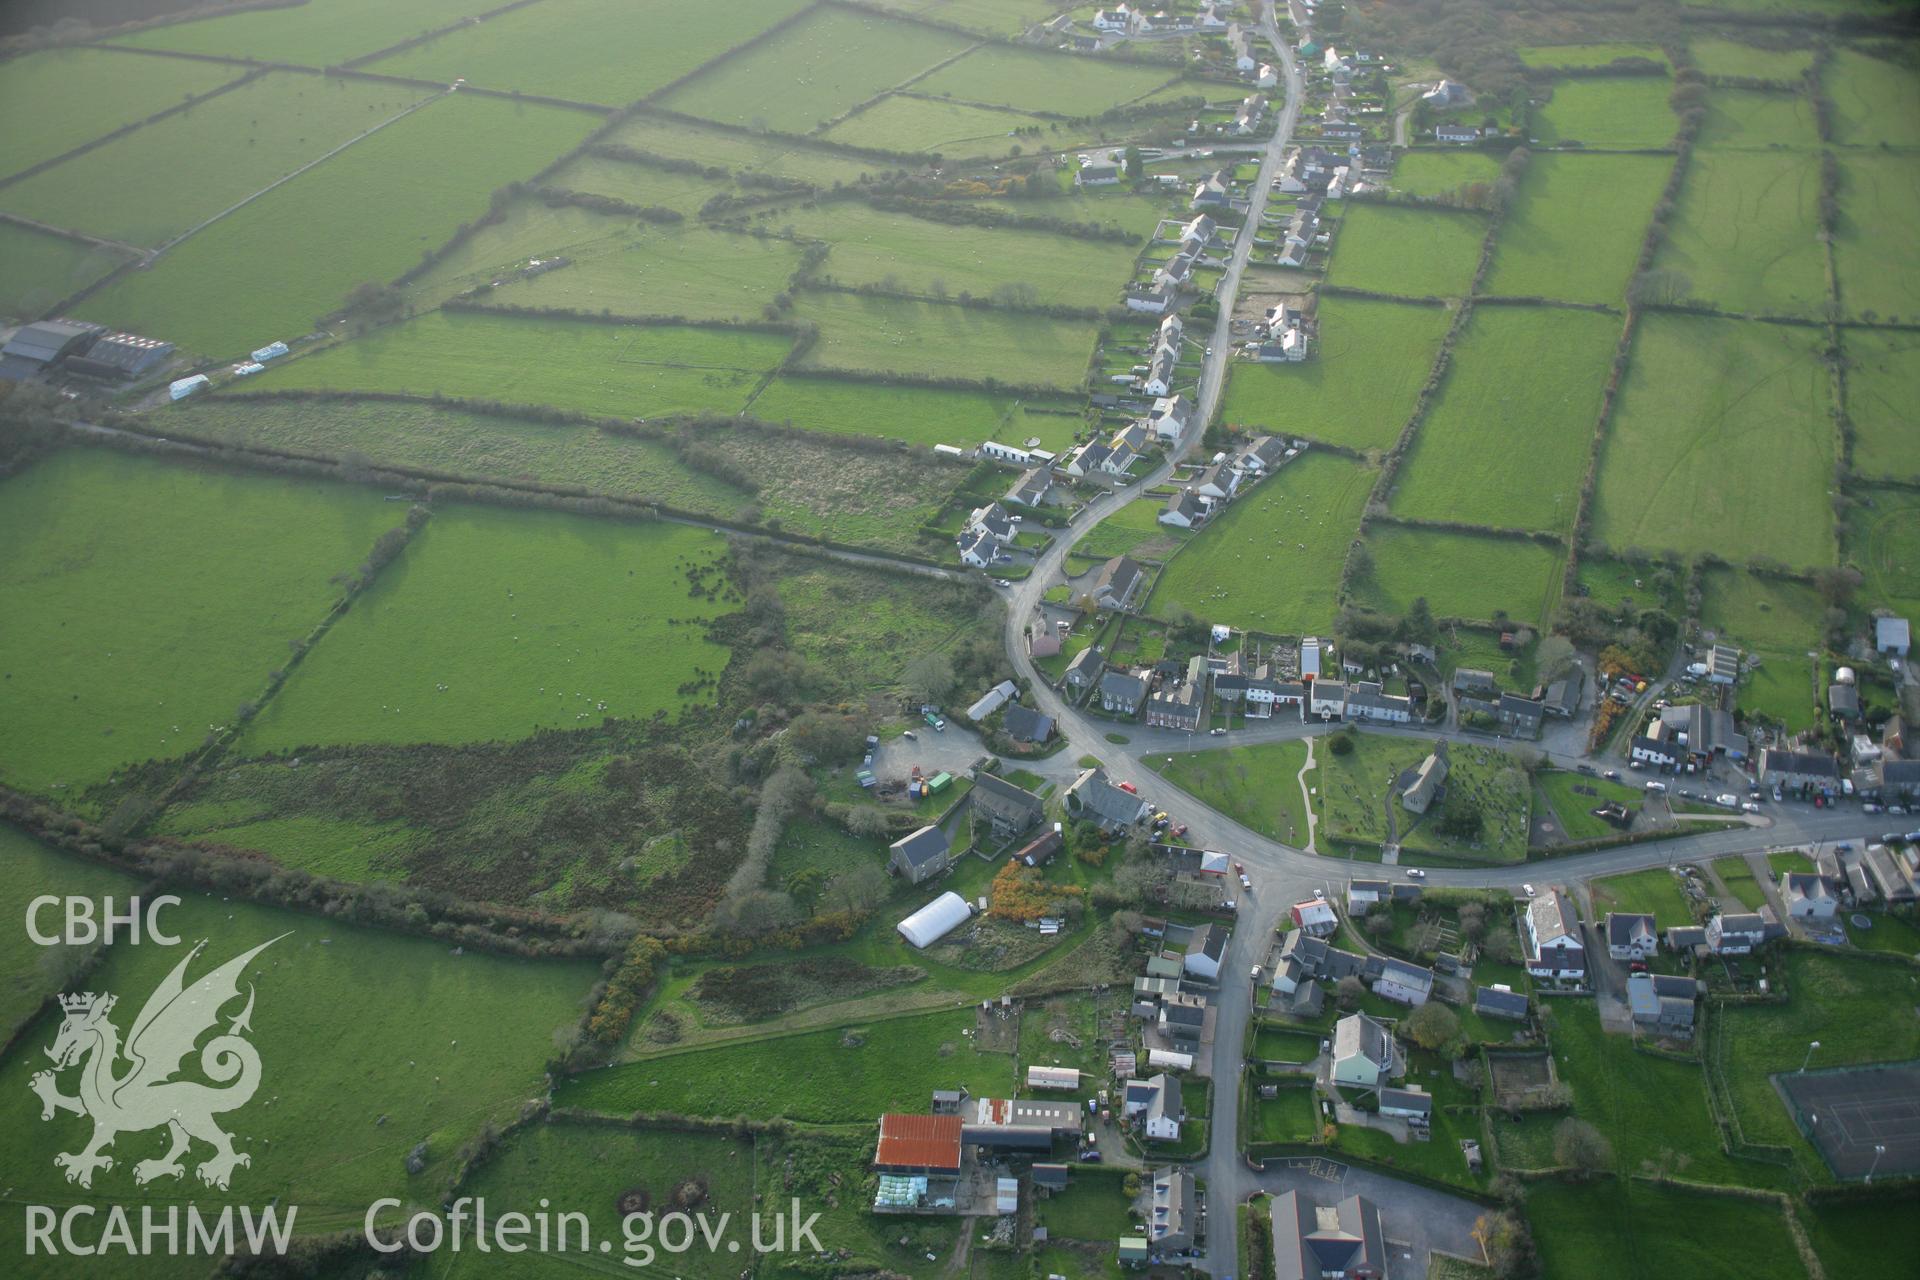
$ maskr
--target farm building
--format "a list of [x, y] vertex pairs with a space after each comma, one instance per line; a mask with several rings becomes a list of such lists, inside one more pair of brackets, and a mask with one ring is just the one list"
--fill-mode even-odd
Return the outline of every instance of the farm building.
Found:
[[933, 944], [971, 917], [971, 908], [959, 894], [948, 891], [900, 922], [896, 927], [903, 937], [916, 948], [923, 949]]
[[1054, 721], [1051, 717], [1031, 708], [1016, 703], [1006, 707], [1003, 716], [1003, 731], [1013, 742], [1043, 744], [1050, 739], [1054, 731]]
[[177, 401], [188, 397], [210, 386], [210, 380], [205, 374], [197, 374], [171, 382], [169, 386], [170, 398]]
[[1875, 649], [1881, 654], [1905, 658], [1910, 649], [1910, 624], [1908, 618], [1888, 616], [1877, 618], [1875, 622]]
[[1018, 696], [1018, 689], [1009, 679], [997, 684], [967, 709], [967, 717], [977, 722], [985, 719], [1009, 701]]
[[1034, 1065], [1029, 1065], [1026, 1075], [1026, 1085], [1029, 1089], [1075, 1091], [1080, 1087], [1080, 1073], [1077, 1069]]
[[944, 870], [949, 862], [950, 849], [947, 835], [935, 825], [924, 826], [894, 842], [890, 847], [889, 868], [913, 884], [919, 884]]
[[882, 1172], [914, 1175], [956, 1175], [961, 1167], [962, 1147], [962, 1121], [959, 1115], [921, 1115], [889, 1113], [881, 1116], [874, 1166]]
[[65, 365], [69, 372], [89, 377], [129, 380], [145, 375], [164, 363], [175, 351], [172, 343], [127, 333], [110, 333], [100, 338], [84, 354], [70, 357]]
[[86, 352], [102, 330], [100, 325], [63, 319], [55, 319], [24, 325], [0, 349], [0, 377], [21, 378], [33, 376], [63, 359]]
[[971, 796], [976, 814], [987, 817], [995, 839], [1011, 839], [1023, 834], [1039, 822], [1044, 813], [1045, 803], [1040, 797], [990, 773], [978, 770], [974, 776], [974, 787]]

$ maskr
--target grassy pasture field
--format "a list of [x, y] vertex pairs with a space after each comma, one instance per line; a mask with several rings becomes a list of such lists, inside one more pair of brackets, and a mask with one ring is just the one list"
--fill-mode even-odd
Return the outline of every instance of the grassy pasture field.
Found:
[[219, 212], [393, 116], [425, 95], [424, 89], [290, 73], [272, 73], [0, 190], [0, 208], [41, 222], [151, 247]]
[[715, 574], [726, 544], [714, 533], [678, 525], [614, 523], [560, 513], [443, 508], [322, 640], [248, 730], [247, 745], [254, 754], [313, 744], [504, 741], [544, 728], [574, 728], [608, 719], [644, 720], [711, 700], [709, 691], [687, 688], [724, 670], [731, 651], [707, 638], [707, 624], [727, 609], [723, 600], [698, 589]]
[[570, 162], [554, 175], [549, 184], [557, 188], [610, 196], [642, 207], [657, 206], [676, 210], [689, 219], [696, 217], [708, 200], [721, 193], [736, 194], [741, 190], [726, 178], [715, 180], [698, 174], [678, 172], [663, 167], [590, 154]]
[[725, 21], [716, 21], [712, 7], [701, 0], [655, 0], [641, 17], [626, 0], [544, 0], [459, 29], [367, 65], [378, 73], [449, 83], [458, 76], [477, 86], [620, 107], [687, 75], [720, 54], [799, 12], [808, 0], [754, 0], [728, 7]]
[[1751, 78], [1771, 80], [1785, 84], [1798, 82], [1812, 61], [1812, 51], [1797, 42], [1794, 47], [1785, 49], [1767, 49], [1724, 38], [1704, 38], [1691, 42], [1690, 48], [1696, 68], [1708, 77]]
[[[287, 645], [320, 623], [341, 592], [329, 579], [360, 564], [382, 532], [400, 523], [404, 512], [370, 491], [208, 471], [98, 451], [62, 453], [5, 481], [0, 523], [9, 552], [0, 574], [0, 776], [29, 792], [100, 779], [127, 763], [180, 756], [198, 748], [212, 724], [230, 725], [237, 705], [259, 693], [272, 670], [287, 661]], [[111, 522], [96, 518], [102, 507], [115, 513]]]
[[1305, 818], [1305, 803], [1297, 778], [1307, 758], [1306, 744], [1294, 741], [1175, 755], [1173, 764], [1161, 770], [1162, 776], [1204, 804], [1273, 839], [1295, 846], [1304, 844], [1308, 833]]
[[128, 259], [116, 252], [9, 223], [0, 223], [0, 313], [35, 317], [99, 279]]
[[133, 273], [93, 296], [78, 310], [82, 316], [172, 340], [187, 350], [222, 356], [311, 331], [317, 318], [341, 305], [350, 289], [363, 282], [393, 278], [484, 208], [487, 193], [503, 183], [529, 177], [584, 136], [598, 118], [585, 113], [469, 95], [457, 95], [431, 104], [178, 245], [148, 270]]
[[1640, 59], [1667, 65], [1666, 55], [1658, 44], [1617, 42], [1613, 43], [1573, 44], [1524, 47], [1516, 51], [1522, 62], [1534, 69], [1591, 68], [1604, 67], [1623, 59]]
[[[1532, 788], [1514, 758], [1486, 744], [1455, 743], [1451, 752], [1448, 798], [1418, 821], [1395, 804], [1396, 827], [1405, 851], [1485, 863], [1519, 863], [1526, 857]], [[1354, 842], [1377, 848], [1386, 837], [1383, 815], [1387, 802], [1387, 779], [1419, 765], [1432, 750], [1432, 743], [1418, 738], [1390, 737], [1362, 732], [1354, 739], [1354, 750], [1344, 755], [1335, 754], [1323, 744], [1316, 748], [1317, 768], [1312, 782], [1319, 788], [1320, 824], [1318, 831], [1323, 853], [1329, 840]], [[1470, 841], [1438, 831], [1436, 820], [1457, 797], [1472, 796], [1481, 806], [1485, 824], [1480, 839]]]
[[132, 47], [328, 67], [375, 52], [499, 6], [483, 0], [415, 0], [400, 6], [388, 0], [317, 0], [302, 5], [253, 11], [155, 27], [115, 39], [113, 43]]
[[1667, 101], [1672, 86], [1665, 77], [1636, 76], [1615, 78], [1591, 77], [1560, 80], [1554, 84], [1550, 102], [1536, 113], [1530, 130], [1541, 145], [1558, 145], [1577, 140], [1587, 146], [1625, 149], [1666, 147], [1673, 141], [1677, 120]]
[[857, 181], [863, 174], [876, 173], [892, 167], [886, 163], [841, 150], [825, 142], [766, 134], [641, 111], [609, 135], [608, 141], [672, 159], [691, 160], [706, 166], [718, 166], [736, 173], [749, 172], [799, 180], [823, 187]]
[[1519, 195], [1504, 220], [1483, 292], [1496, 295], [1540, 296], [1620, 305], [1651, 214], [1674, 162], [1666, 156], [1535, 154], [1519, 187]]
[[1847, 358], [1846, 391], [1849, 416], [1853, 425], [1851, 460], [1854, 470], [1867, 478], [1909, 479], [1920, 475], [1920, 459], [1913, 448], [1919, 422], [1912, 390], [1920, 384], [1920, 339], [1905, 331], [1843, 330], [1842, 344]]
[[[1608, 427], [1593, 506], [1595, 538], [1614, 548], [1710, 550], [1737, 562], [1761, 554], [1798, 567], [1832, 563], [1835, 549], [1827, 493], [1835, 446], [1826, 371], [1819, 364], [1814, 331], [1725, 319], [1653, 314], [1642, 316], [1620, 397]], [[1743, 467], [1744, 482], [1735, 488], [1722, 484], [1728, 462], [1740, 458], [1767, 460], [1765, 466]]]
[[964, 446], [995, 438], [1018, 446], [1038, 435], [1044, 448], [1057, 452], [1069, 445], [1082, 422], [1078, 414], [1014, 413], [1021, 401], [1010, 395], [929, 387], [891, 386], [791, 375], [777, 376], [747, 409], [750, 414], [761, 419], [829, 433], [866, 435], [926, 445], [948, 443]]
[[863, 101], [908, 80], [969, 47], [967, 38], [926, 27], [828, 6], [817, 9], [781, 32], [778, 40], [751, 47], [720, 62], [666, 94], [658, 103], [672, 110], [729, 124], [752, 125], [760, 121], [791, 133], [810, 132]]
[[1631, 601], [1642, 607], [1653, 605], [1671, 610], [1675, 602], [1670, 595], [1664, 595], [1654, 579], [1659, 569], [1583, 554], [1578, 569], [1578, 581], [1589, 597], [1610, 605]]
[[[0, 1034], [7, 1034], [38, 1010], [44, 998], [60, 989], [62, 948], [44, 948], [32, 942], [24, 927], [31, 900], [58, 890], [59, 896], [92, 897], [98, 909], [102, 897], [113, 897], [119, 909], [142, 887], [138, 878], [46, 846], [11, 827], [0, 825], [0, 910], [16, 925], [0, 934]], [[38, 920], [43, 931], [59, 933], [62, 906], [43, 907]]]
[[1845, 549], [1848, 561], [1861, 568], [1865, 576], [1863, 598], [1888, 605], [1909, 616], [1920, 611], [1920, 495], [1897, 489], [1874, 489], [1854, 492], [1860, 504], [1849, 512], [1845, 532]]
[[1358, 202], [1341, 217], [1334, 251], [1327, 278], [1329, 284], [1401, 296], [1464, 296], [1468, 291], [1479, 260], [1486, 227], [1479, 216]]
[[1018, 144], [1007, 136], [1011, 130], [1043, 123], [1039, 118], [1006, 110], [903, 94], [893, 94], [837, 124], [822, 136], [833, 142], [884, 149], [921, 151], [951, 157], [1005, 155]]
[[802, 367], [896, 374], [900, 377], [994, 379], [1006, 385], [1075, 389], [1083, 382], [1099, 326], [1093, 321], [1058, 319], [1042, 315], [825, 291], [805, 291], [796, 297], [794, 318], [819, 325], [819, 340], [802, 360]]
[[1499, 528], [1564, 531], [1572, 526], [1601, 398], [1620, 332], [1621, 320], [1602, 313], [1551, 308], [1483, 306], [1475, 311], [1453, 354], [1446, 378], [1416, 436], [1412, 450], [1398, 474], [1392, 509], [1408, 517], [1476, 523]]
[[1851, 317], [1912, 322], [1920, 312], [1912, 303], [1920, 289], [1920, 250], [1912, 233], [1912, 211], [1920, 197], [1920, 168], [1911, 156], [1860, 152], [1839, 152], [1841, 183], [1834, 251], [1842, 305]]
[[1435, 616], [1485, 621], [1502, 611], [1523, 625], [1538, 626], [1550, 616], [1559, 596], [1565, 550], [1533, 541], [1391, 525], [1374, 525], [1366, 539], [1373, 561], [1372, 572], [1355, 586], [1362, 599], [1390, 612], [1404, 613], [1416, 597], [1425, 596]]
[[741, 408], [759, 379], [780, 361], [791, 341], [781, 333], [659, 325], [627, 325], [434, 311], [288, 363], [257, 377], [251, 385], [275, 390], [316, 389], [435, 394], [547, 405], [621, 418], [657, 416], [706, 410], [733, 412]]
[[177, 104], [187, 96], [202, 94], [239, 79], [243, 68], [89, 48], [47, 49], [7, 61], [0, 69], [0, 113], [18, 121], [32, 116], [34, 128], [10, 128], [0, 140], [0, 177], [11, 175]]
[[1172, 79], [1176, 69], [1138, 66], [1007, 45], [984, 45], [913, 85], [915, 93], [1071, 117], [1087, 117], [1152, 93]]
[[1821, 645], [1821, 619], [1826, 607], [1812, 586], [1798, 581], [1755, 575], [1731, 568], [1717, 567], [1702, 571], [1700, 618], [1702, 626], [1740, 646], [1767, 651], [1806, 651]]
[[1920, 79], [1915, 78], [1912, 68], [1841, 47], [1836, 49], [1824, 69], [1823, 85], [1834, 111], [1833, 140], [1839, 145], [1911, 147], [1920, 144]]
[[1376, 472], [1341, 456], [1311, 451], [1241, 496], [1168, 562], [1147, 602], [1147, 612], [1163, 614], [1181, 606], [1210, 621], [1276, 634], [1308, 634], [1330, 625], [1336, 608], [1335, 591], [1347, 549], [1356, 532]]
[[1819, 146], [1812, 101], [1803, 94], [1724, 88], [1711, 90], [1707, 98], [1707, 108], [1698, 139], [1698, 146], [1716, 149], [1772, 150], [1784, 147], [1811, 151]]
[[1415, 149], [1400, 152], [1392, 170], [1392, 188], [1410, 195], [1435, 196], [1455, 191], [1469, 184], [1492, 183], [1500, 176], [1500, 162], [1497, 157], [1483, 151]]
[[1884, 1222], [1889, 1209], [1905, 1201], [1904, 1194], [1896, 1190], [1884, 1201], [1832, 1201], [1809, 1206], [1797, 1206], [1811, 1242], [1828, 1276], [1859, 1275], [1885, 1275], [1891, 1280], [1913, 1280], [1920, 1275], [1920, 1260], [1909, 1256], [1904, 1265], [1884, 1247], [1884, 1238], [1877, 1233], [1875, 1223]]
[[1228, 423], [1295, 434], [1357, 449], [1390, 448], [1404, 427], [1453, 316], [1444, 308], [1402, 305], [1371, 300], [1331, 297], [1318, 303], [1319, 345], [1313, 357], [1299, 365], [1275, 366], [1246, 361], [1232, 362], [1219, 416]]
[[1825, 255], [1817, 234], [1820, 169], [1817, 157], [1803, 152], [1716, 152], [1703, 147], [1695, 152], [1681, 189], [1674, 221], [1654, 261], [1657, 268], [1680, 272], [1691, 281], [1693, 296], [1711, 300], [1725, 311], [1761, 314], [1813, 315], [1822, 312], [1827, 298]]
[[1659, 930], [1690, 925], [1696, 922], [1673, 871], [1662, 866], [1594, 881], [1592, 887], [1595, 912], [1604, 920], [1605, 912], [1648, 913], [1654, 915]]
[[1033, 24], [1050, 16], [1058, 10], [1057, 0], [880, 0], [881, 7], [979, 31], [992, 35], [1017, 35]]
[[1780, 1205], [1771, 1201], [1701, 1195], [1639, 1182], [1608, 1181], [1579, 1187], [1547, 1180], [1530, 1189], [1528, 1208], [1543, 1274], [1549, 1280], [1656, 1280], [1678, 1274], [1708, 1274], [1739, 1257], [1741, 1274], [1759, 1280], [1800, 1280], [1804, 1273]]
[[[89, 985], [122, 997], [116, 1021], [125, 1030], [148, 995], [195, 941], [209, 939], [208, 949], [190, 969], [189, 980], [272, 938], [248, 978], [256, 993], [249, 1038], [259, 1051], [263, 1076], [257, 1096], [227, 1122], [252, 1165], [236, 1170], [227, 1193], [199, 1186], [190, 1163], [183, 1181], [135, 1185], [135, 1158], [162, 1153], [163, 1134], [128, 1134], [115, 1146], [115, 1167], [96, 1175], [91, 1193], [126, 1203], [175, 1203], [188, 1188], [199, 1204], [296, 1202], [303, 1234], [357, 1227], [374, 1199], [390, 1194], [410, 1199], [439, 1186], [453, 1168], [455, 1151], [485, 1124], [504, 1122], [543, 1090], [543, 1071], [556, 1031], [575, 1023], [598, 969], [592, 961], [536, 962], [472, 952], [457, 956], [442, 942], [365, 929], [337, 920], [187, 893], [165, 918], [185, 946], [115, 946]], [[0, 1065], [6, 1128], [15, 1136], [0, 1159], [8, 1184], [46, 1204], [65, 1204], [76, 1194], [51, 1157], [85, 1141], [85, 1121], [70, 1116], [43, 1124], [26, 1078], [47, 1064], [38, 1048], [53, 1041], [56, 1019], [48, 1017]], [[403, 1169], [408, 1150], [425, 1141], [428, 1169], [411, 1179]], [[0, 1247], [21, 1254], [20, 1218], [0, 1226]], [[76, 1270], [54, 1272], [36, 1264], [36, 1274], [98, 1275], [99, 1262], [75, 1260]], [[191, 1162], [206, 1159], [207, 1148], [196, 1143]]]

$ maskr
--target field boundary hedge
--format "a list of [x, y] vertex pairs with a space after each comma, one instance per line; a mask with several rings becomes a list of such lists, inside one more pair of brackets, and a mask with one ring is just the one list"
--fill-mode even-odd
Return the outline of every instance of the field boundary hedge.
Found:
[[469, 18], [463, 18], [403, 40], [391, 46], [352, 58], [336, 65], [342, 69], [353, 69], [364, 63], [368, 63], [391, 56], [469, 27], [538, 2], [538, 0], [509, 0], [509, 2]]

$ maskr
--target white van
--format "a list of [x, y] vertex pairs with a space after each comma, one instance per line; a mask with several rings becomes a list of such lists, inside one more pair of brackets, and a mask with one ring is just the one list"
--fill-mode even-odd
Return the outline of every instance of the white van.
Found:
[[1653, 793], [1665, 793], [1668, 789], [1667, 784], [1656, 780], [1650, 780], [1645, 783], [1644, 789], [1648, 792]]

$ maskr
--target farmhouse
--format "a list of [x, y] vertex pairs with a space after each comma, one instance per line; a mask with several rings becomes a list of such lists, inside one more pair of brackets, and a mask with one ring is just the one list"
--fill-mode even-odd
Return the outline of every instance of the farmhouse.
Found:
[[1148, 685], [1144, 678], [1122, 671], [1108, 670], [1101, 675], [1098, 686], [1098, 694], [1102, 709], [1110, 713], [1123, 716], [1137, 715], [1142, 699], [1146, 696]]
[[1314, 937], [1327, 937], [1338, 930], [1338, 917], [1332, 905], [1324, 899], [1308, 899], [1294, 904], [1290, 910], [1290, 914], [1296, 926], [1307, 935]]
[[1140, 820], [1148, 810], [1148, 805], [1135, 794], [1111, 784], [1101, 768], [1089, 768], [1079, 774], [1063, 795], [1063, 803], [1068, 817], [1074, 820], [1091, 820], [1108, 829], [1128, 826]]
[[1354, 1013], [1341, 1018], [1336, 1025], [1333, 1040], [1332, 1079], [1335, 1083], [1373, 1089], [1394, 1070], [1394, 1057], [1392, 1036], [1384, 1024], [1363, 1013]]
[[1272, 1200], [1271, 1232], [1276, 1280], [1376, 1280], [1387, 1275], [1387, 1253], [1377, 1205], [1363, 1196], [1351, 1195], [1332, 1206], [1318, 1206], [1297, 1191], [1288, 1191]]
[[1839, 889], [1836, 883], [1828, 877], [1820, 874], [1787, 872], [1781, 875], [1780, 895], [1789, 917], [1795, 919], [1829, 920], [1836, 914], [1839, 904]]
[[1524, 1021], [1528, 1013], [1528, 1001], [1526, 996], [1502, 985], [1475, 987], [1474, 1012], [1488, 1016], [1494, 1016]]
[[1195, 1180], [1187, 1170], [1168, 1167], [1157, 1171], [1153, 1177], [1148, 1222], [1148, 1238], [1154, 1250], [1166, 1254], [1184, 1251], [1192, 1246], [1197, 1212]]
[[946, 835], [938, 826], [926, 825], [894, 842], [890, 847], [889, 868], [912, 884], [921, 883], [945, 870], [949, 861], [949, 843]]
[[1525, 961], [1531, 976], [1558, 983], [1578, 984], [1585, 979], [1585, 948], [1577, 913], [1571, 899], [1559, 888], [1551, 888], [1529, 900], [1524, 919], [1524, 945]]
[[1375, 994], [1394, 1001], [1416, 1007], [1425, 1003], [1431, 994], [1435, 979], [1433, 971], [1389, 956], [1381, 965], [1379, 975], [1373, 979], [1372, 989]]
[[1657, 951], [1657, 938], [1654, 917], [1650, 914], [1608, 912], [1605, 919], [1609, 956], [1616, 960], [1645, 960]]
[[890, 1113], [881, 1116], [874, 1167], [881, 1172], [908, 1175], [955, 1175], [960, 1171], [962, 1154], [962, 1121], [959, 1115], [922, 1115]]
[[987, 818], [995, 839], [1006, 840], [1020, 836], [1040, 821], [1045, 812], [1045, 802], [1038, 796], [990, 773], [975, 771], [971, 799], [976, 813]]
[[1880, 654], [1904, 658], [1908, 656], [1910, 649], [1910, 621], [1904, 617], [1886, 616], [1875, 619], [1875, 648]]
[[1178, 1141], [1184, 1112], [1181, 1086], [1178, 1078], [1161, 1073], [1146, 1079], [1128, 1079], [1123, 1084], [1123, 1112], [1126, 1118], [1140, 1122], [1147, 1137], [1167, 1141]]
[[1403, 786], [1401, 793], [1401, 805], [1411, 813], [1425, 814], [1443, 791], [1449, 771], [1448, 747], [1444, 739], [1436, 742], [1435, 747], [1414, 771], [1410, 783]]
[[1111, 558], [1100, 567], [1088, 589], [1097, 608], [1122, 611], [1130, 608], [1144, 580], [1144, 569], [1129, 557], [1123, 555]]

